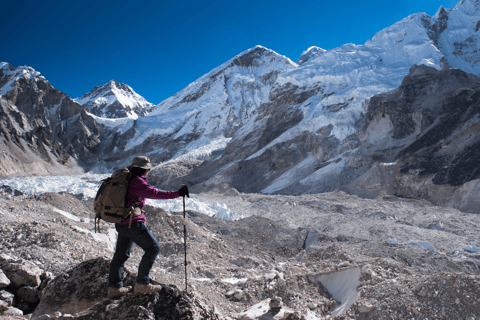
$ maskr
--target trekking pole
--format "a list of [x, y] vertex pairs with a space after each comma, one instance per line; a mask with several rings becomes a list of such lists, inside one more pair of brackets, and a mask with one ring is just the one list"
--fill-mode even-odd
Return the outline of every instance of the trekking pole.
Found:
[[184, 233], [184, 239], [185, 257], [185, 290], [187, 293], [187, 247], [186, 228], [186, 220], [185, 201], [185, 194], [183, 197], [183, 215]]

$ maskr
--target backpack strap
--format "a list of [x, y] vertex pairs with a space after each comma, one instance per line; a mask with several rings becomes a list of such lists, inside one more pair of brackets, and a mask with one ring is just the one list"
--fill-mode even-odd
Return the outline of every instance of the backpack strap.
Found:
[[[139, 216], [141, 214], [141, 210], [140, 209], [140, 214], [134, 214], [135, 210], [135, 208], [139, 208], [132, 205], [129, 212], [130, 219], [129, 220], [129, 224], [128, 228], [131, 228], [132, 221], [134, 216]], [[143, 198], [141, 197], [137, 197], [137, 199], [133, 202], [135, 203], [143, 200]]]

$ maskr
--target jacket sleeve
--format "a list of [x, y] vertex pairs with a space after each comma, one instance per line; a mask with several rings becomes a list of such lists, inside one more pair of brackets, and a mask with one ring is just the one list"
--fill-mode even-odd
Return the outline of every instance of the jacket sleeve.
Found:
[[127, 207], [134, 200], [139, 197], [151, 199], [173, 199], [179, 197], [179, 191], [163, 191], [155, 188], [149, 185], [146, 180], [146, 177], [134, 177], [131, 182], [129, 187], [129, 191], [127, 195]]

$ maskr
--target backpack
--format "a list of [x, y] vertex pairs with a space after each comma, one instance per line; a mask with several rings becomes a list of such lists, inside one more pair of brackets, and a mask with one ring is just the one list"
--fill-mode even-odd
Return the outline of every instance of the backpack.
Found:
[[[94, 201], [94, 212], [96, 213], [95, 222], [95, 232], [97, 232], [97, 223], [98, 225], [98, 230], [100, 233], [100, 220], [113, 223], [119, 223], [130, 217], [129, 229], [131, 226], [132, 218], [141, 214], [141, 209], [137, 207], [125, 207], [126, 203], [126, 196], [130, 182], [131, 174], [129, 168], [121, 168], [114, 171], [111, 177], [103, 180], [101, 185], [98, 190]], [[141, 200], [140, 196], [134, 203]]]

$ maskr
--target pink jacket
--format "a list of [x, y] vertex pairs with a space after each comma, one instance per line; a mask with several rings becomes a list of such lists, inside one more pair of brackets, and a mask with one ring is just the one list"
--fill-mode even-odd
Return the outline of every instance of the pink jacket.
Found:
[[[133, 177], [130, 183], [129, 188], [127, 192], [126, 199], [126, 207], [133, 206], [143, 208], [145, 204], [146, 198], [153, 199], [173, 199], [179, 197], [178, 191], [163, 191], [155, 188], [151, 186], [147, 183], [147, 179], [146, 174], [142, 176], [137, 176]], [[132, 223], [139, 222], [145, 222], [146, 217], [143, 212], [141, 215], [132, 219]], [[126, 220], [118, 224], [128, 224], [130, 219], [126, 219]], [[135, 201], [138, 197], [143, 199], [135, 203]]]

